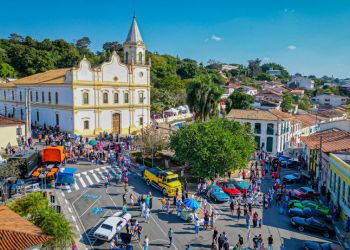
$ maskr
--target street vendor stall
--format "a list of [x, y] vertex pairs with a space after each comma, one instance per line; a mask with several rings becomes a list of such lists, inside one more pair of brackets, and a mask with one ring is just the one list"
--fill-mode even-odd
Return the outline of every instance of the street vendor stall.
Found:
[[186, 198], [182, 204], [180, 206], [178, 213], [179, 217], [185, 221], [191, 222], [194, 219], [196, 211], [200, 206], [198, 202], [195, 199], [191, 198]]

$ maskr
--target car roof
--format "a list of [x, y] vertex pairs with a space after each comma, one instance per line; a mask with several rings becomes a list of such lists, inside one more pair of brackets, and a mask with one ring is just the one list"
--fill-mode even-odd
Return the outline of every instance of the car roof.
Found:
[[112, 225], [112, 226], [117, 224], [119, 221], [124, 220], [124, 219], [120, 217], [110, 216], [112, 217], [108, 217], [102, 224], [105, 224]]

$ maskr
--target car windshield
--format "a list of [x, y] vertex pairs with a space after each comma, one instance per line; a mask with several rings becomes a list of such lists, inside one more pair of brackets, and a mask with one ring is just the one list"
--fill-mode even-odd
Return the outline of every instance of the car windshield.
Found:
[[174, 178], [167, 178], [167, 181], [168, 183], [178, 181], [178, 178], [176, 177], [172, 177]]
[[106, 224], [102, 224], [101, 227], [101, 228], [106, 229], [112, 231], [113, 227], [110, 225]]
[[229, 188], [234, 189], [236, 187], [232, 184], [227, 184], [226, 187]]

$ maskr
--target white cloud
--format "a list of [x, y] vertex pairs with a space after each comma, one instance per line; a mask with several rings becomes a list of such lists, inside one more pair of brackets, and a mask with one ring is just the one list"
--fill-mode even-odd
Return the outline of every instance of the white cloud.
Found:
[[265, 57], [261, 60], [266, 61], [270, 61], [270, 58], [269, 57]]
[[295, 50], [298, 48], [294, 45], [289, 45], [288, 48], [290, 50]]
[[211, 36], [211, 40], [212, 40], [216, 42], [218, 42], [222, 40], [224, 38], [214, 35]]

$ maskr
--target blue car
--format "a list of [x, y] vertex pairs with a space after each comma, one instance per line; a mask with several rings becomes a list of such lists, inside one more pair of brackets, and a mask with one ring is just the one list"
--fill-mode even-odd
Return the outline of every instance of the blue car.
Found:
[[248, 191], [250, 186], [250, 185], [242, 179], [240, 178], [234, 178], [233, 181], [234, 185], [242, 192], [245, 187]]
[[213, 185], [211, 186], [210, 187], [208, 193], [208, 198], [214, 201], [215, 202], [225, 202], [229, 201], [230, 198], [219, 186]]

